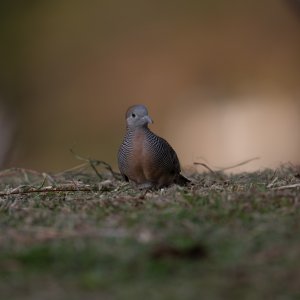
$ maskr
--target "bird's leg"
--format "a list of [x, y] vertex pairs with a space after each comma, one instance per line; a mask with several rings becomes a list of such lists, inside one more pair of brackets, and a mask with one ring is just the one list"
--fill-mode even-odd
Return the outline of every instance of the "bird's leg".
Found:
[[149, 182], [144, 182], [146, 183], [138, 184], [137, 183], [137, 188], [141, 190], [146, 190], [148, 191], [154, 188], [154, 187], [153, 183]]

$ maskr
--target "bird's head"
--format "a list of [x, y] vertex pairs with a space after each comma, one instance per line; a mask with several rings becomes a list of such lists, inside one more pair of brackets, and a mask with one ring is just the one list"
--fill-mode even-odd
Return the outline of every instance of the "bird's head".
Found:
[[132, 129], [142, 127], [147, 127], [148, 124], [153, 122], [151, 118], [148, 114], [148, 112], [147, 108], [143, 105], [135, 105], [130, 107], [129, 107], [126, 113], [126, 117], [127, 127]]

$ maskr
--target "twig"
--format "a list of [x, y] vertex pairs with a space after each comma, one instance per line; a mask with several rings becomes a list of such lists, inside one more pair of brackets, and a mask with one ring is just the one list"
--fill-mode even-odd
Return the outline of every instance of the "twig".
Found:
[[251, 162], [255, 160], [259, 160], [261, 158], [259, 157], [253, 157], [255, 158], [251, 158], [247, 160], [243, 161], [239, 163], [238, 164], [223, 168], [220, 168], [221, 171], [223, 171], [238, 167], [246, 164]]
[[215, 171], [210, 168], [207, 164], [198, 162], [194, 162], [194, 165], [200, 165], [204, 167], [210, 171], [211, 173], [212, 174], [217, 178], [222, 181], [224, 181], [224, 176], [218, 172]]
[[[255, 157], [250, 159], [249, 159], [239, 163], [238, 164], [223, 168], [221, 168], [217, 167], [218, 171], [223, 171], [238, 167], [244, 165], [253, 161], [256, 160], [260, 159], [260, 157]], [[211, 172], [215, 174], [216, 172], [209, 167], [204, 163], [196, 162], [194, 162], [194, 165], [200, 165], [206, 168]]]
[[287, 189], [296, 188], [300, 187], [300, 183], [295, 183], [297, 184], [283, 185], [285, 186], [274, 187], [273, 190], [278, 190]]
[[114, 178], [120, 180], [122, 178], [120, 173], [113, 171], [112, 167], [107, 163], [105, 161], [97, 160], [93, 160], [93, 164], [94, 163], [97, 165], [104, 165], [104, 166], [111, 174]]
[[39, 187], [37, 187], [38, 190], [42, 189], [44, 186], [46, 182], [47, 178], [47, 175], [46, 177], [43, 173], [44, 177], [43, 181]]
[[268, 188], [269, 188], [273, 187], [276, 182], [278, 181], [278, 177], [276, 177], [271, 181], [272, 182], [268, 184], [267, 187]]
[[0, 172], [0, 177], [6, 177], [11, 176], [16, 174], [14, 173], [22, 173], [24, 176], [24, 171], [28, 176], [28, 173], [30, 173], [34, 175], [40, 176], [43, 175], [39, 172], [34, 170], [21, 168], [9, 168], [11, 169], [7, 169]]
[[70, 151], [74, 156], [76, 159], [88, 162], [89, 163], [91, 167], [99, 178], [100, 178], [101, 181], [103, 178], [96, 168], [94, 164], [94, 161], [88, 158], [83, 157], [79, 155], [71, 148]]
[[211, 173], [216, 174], [216, 172], [212, 170], [209, 166], [204, 163], [196, 162], [194, 162], [194, 165], [200, 165], [204, 167], [210, 171]]
[[87, 163], [83, 163], [79, 165], [73, 167], [60, 172], [55, 174], [55, 176], [59, 176], [63, 175], [68, 172], [74, 171], [79, 169], [83, 169], [82, 168], [90, 165]]
[[101, 174], [100, 174], [94, 164], [94, 161], [90, 160], [89, 162], [91, 167], [100, 179], [101, 181], [103, 178]]
[[72, 149], [70, 149], [70, 151], [74, 156], [76, 158], [79, 160], [82, 160], [88, 162], [94, 171], [101, 180], [103, 179], [102, 175], [99, 173], [96, 167], [96, 166], [101, 165], [102, 165], [111, 173], [114, 178], [119, 179], [120, 179], [120, 174], [114, 171], [113, 170], [111, 166], [107, 163], [103, 161], [99, 160], [92, 159], [83, 157], [79, 155]]
[[40, 189], [28, 186], [22, 186], [7, 192], [0, 192], [0, 196], [6, 196], [20, 194], [40, 193], [59, 192], [92, 192], [98, 190], [98, 187], [89, 185], [76, 186], [72, 185], [61, 185], [56, 187], [50, 186], [44, 187], [40, 188]]

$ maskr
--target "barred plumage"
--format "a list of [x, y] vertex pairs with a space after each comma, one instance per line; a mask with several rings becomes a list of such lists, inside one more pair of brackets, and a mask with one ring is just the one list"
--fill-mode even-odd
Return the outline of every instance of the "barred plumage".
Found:
[[173, 183], [181, 184], [185, 184], [190, 181], [180, 174], [180, 164], [176, 153], [167, 141], [151, 132], [148, 127], [148, 123], [152, 123], [152, 121], [145, 106], [141, 105], [137, 105], [129, 108], [126, 113], [127, 129], [125, 136], [118, 153], [118, 162], [120, 171], [125, 180], [130, 180], [142, 187], [160, 187], [167, 186]]

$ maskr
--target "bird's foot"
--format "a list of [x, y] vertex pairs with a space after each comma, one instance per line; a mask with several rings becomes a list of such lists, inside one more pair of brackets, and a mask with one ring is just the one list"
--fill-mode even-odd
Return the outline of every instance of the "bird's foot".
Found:
[[147, 183], [137, 184], [137, 188], [140, 190], [148, 190], [146, 191], [151, 190], [155, 187], [153, 184], [154, 183], [149, 182], [145, 182]]

